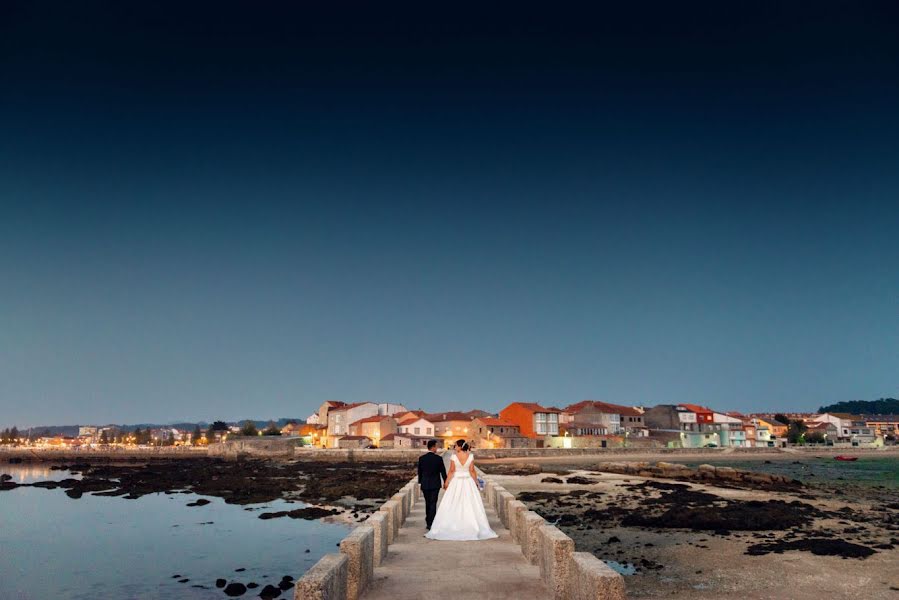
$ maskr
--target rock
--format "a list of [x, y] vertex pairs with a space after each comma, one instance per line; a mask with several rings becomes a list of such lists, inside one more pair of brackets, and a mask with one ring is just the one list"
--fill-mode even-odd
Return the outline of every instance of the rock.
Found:
[[237, 582], [232, 582], [227, 585], [223, 590], [226, 595], [234, 597], [242, 595], [246, 593], [247, 589], [245, 585], [241, 583]]
[[235, 569], [235, 572], [243, 572], [247, 569], [242, 567], [243, 568], [239, 568]]
[[68, 497], [75, 499], [78, 499], [82, 497], [83, 493], [81, 490], [71, 489], [69, 489], [65, 492]]
[[278, 585], [279, 588], [284, 591], [288, 590], [294, 587], [294, 584], [292, 580], [283, 579]]
[[186, 506], [191, 507], [195, 507], [204, 506], [210, 504], [210, 501], [206, 499], [202, 498], [200, 498], [193, 502], [187, 504]]
[[566, 483], [572, 485], [591, 485], [597, 483], [596, 480], [578, 476], [577, 476], [567, 478]]
[[225, 579], [220, 578], [216, 580], [215, 584], [217, 588], [224, 588], [227, 582]]
[[255, 582], [251, 582], [247, 584], [247, 588], [250, 589], [254, 589], [259, 587], [259, 584]]
[[259, 596], [265, 600], [269, 600], [278, 597], [282, 593], [281, 589], [272, 585], [266, 585], [262, 590], [259, 595]]
[[619, 543], [622, 541], [616, 536], [611, 536], [607, 541], [606, 543], [609, 544], [615, 543]]
[[731, 480], [735, 480], [739, 479], [738, 472], [734, 469], [730, 467], [717, 467], [715, 472], [718, 478], [722, 479]]
[[547, 483], [562, 484], [563, 482], [564, 481], [559, 478], [553, 477], [546, 477], [542, 479], [541, 478], [541, 483]]
[[0, 474], [0, 482], [4, 482], [12, 480], [12, 476], [8, 474]]

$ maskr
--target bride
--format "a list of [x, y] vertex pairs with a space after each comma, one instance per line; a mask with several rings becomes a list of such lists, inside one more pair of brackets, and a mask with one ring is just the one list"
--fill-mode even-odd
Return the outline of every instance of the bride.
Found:
[[477, 483], [477, 477], [469, 444], [464, 443], [451, 458], [448, 476], [444, 486], [444, 494], [430, 529], [425, 537], [436, 540], [463, 541], [485, 540], [498, 537], [496, 533], [490, 528]]

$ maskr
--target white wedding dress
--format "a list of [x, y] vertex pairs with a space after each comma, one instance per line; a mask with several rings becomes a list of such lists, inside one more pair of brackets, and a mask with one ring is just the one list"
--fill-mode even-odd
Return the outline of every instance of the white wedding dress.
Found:
[[450, 459], [454, 466], [453, 475], [440, 503], [431, 527], [425, 537], [435, 540], [454, 541], [469, 541], [484, 540], [498, 537], [496, 533], [490, 528], [476, 480], [471, 477], [469, 469], [473, 462], [473, 455], [469, 454], [464, 466], [455, 454]]

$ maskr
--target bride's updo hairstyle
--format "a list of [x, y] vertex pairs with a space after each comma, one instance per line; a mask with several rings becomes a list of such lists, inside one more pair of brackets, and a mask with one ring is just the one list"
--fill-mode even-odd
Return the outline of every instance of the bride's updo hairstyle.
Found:
[[470, 445], [466, 442], [461, 446], [462, 451], [467, 452], [470, 450]]

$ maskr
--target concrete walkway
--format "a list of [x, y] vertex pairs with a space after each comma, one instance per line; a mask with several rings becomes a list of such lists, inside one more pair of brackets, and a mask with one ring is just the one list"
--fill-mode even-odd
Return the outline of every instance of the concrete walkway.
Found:
[[375, 568], [373, 582], [363, 597], [367, 600], [432, 600], [439, 597], [455, 600], [482, 599], [537, 599], [553, 597], [541, 579], [539, 567], [529, 564], [523, 555], [520, 546], [514, 541], [493, 510], [484, 502], [491, 528], [500, 536], [492, 540], [468, 542], [433, 541], [423, 537], [426, 532], [424, 523], [425, 501], [421, 497], [415, 504], [381, 566]]

